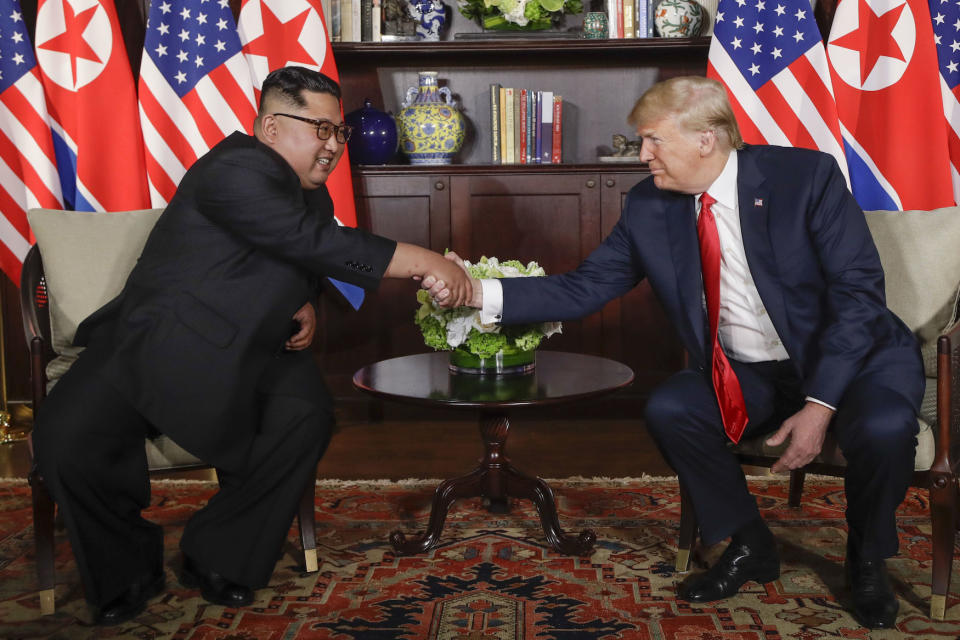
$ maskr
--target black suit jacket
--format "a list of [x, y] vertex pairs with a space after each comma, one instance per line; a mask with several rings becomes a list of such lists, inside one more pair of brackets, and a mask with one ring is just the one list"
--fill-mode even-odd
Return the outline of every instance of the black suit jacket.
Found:
[[[78, 329], [75, 343], [109, 351], [103, 371], [107, 379], [157, 428], [199, 458], [226, 469], [241, 469], [258, 423], [257, 390], [272, 383], [262, 377], [282, 375], [283, 357], [302, 366], [304, 359], [284, 355], [281, 348], [291, 332], [291, 317], [305, 302], [315, 299], [318, 278], [329, 276], [367, 288], [376, 288], [395, 251], [396, 242], [358, 230], [339, 226], [333, 218], [333, 205], [326, 188], [302, 190], [298, 177], [282, 157], [254, 138], [235, 132], [191, 166], [150, 235], [143, 252], [119, 296], [85, 320]], [[285, 384], [297, 384], [296, 376], [286, 376]], [[322, 386], [315, 390], [318, 397], [327, 393]]]
[[[918, 409], [923, 387], [922, 366], [915, 337], [885, 305], [884, 277], [879, 257], [862, 212], [849, 191], [833, 157], [815, 151], [771, 146], [749, 146], [738, 152], [738, 202], [746, 258], [763, 304], [802, 380], [805, 394], [838, 407], [847, 387], [868, 360], [882, 368], [888, 386], [903, 392]], [[504, 297], [503, 324], [576, 318], [599, 309], [605, 302], [628, 291], [646, 276], [684, 342], [694, 367], [706, 369], [706, 331], [694, 196], [656, 189], [651, 177], [630, 190], [620, 220], [602, 244], [575, 271], [542, 279], [502, 279]]]

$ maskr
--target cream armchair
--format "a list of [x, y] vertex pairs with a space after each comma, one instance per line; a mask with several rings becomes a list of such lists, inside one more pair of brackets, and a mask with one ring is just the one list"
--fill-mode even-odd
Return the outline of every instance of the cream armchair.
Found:
[[[22, 271], [20, 292], [24, 327], [31, 358], [31, 386], [35, 414], [40, 412], [47, 392], [75, 361], [81, 349], [72, 345], [73, 336], [80, 321], [119, 293], [142, 250], [150, 231], [162, 212], [158, 209], [123, 212], [79, 212], [33, 209], [28, 212], [28, 219], [37, 241], [26, 257]], [[53, 614], [55, 601], [54, 556], [54, 504], [34, 463], [29, 478], [32, 489], [36, 557], [42, 614]], [[208, 467], [164, 435], [145, 440], [149, 471], [154, 472], [182, 471]], [[306, 572], [318, 570], [314, 523], [314, 499], [315, 483], [311, 480], [305, 488], [301, 500], [298, 518]]]
[[[960, 507], [958, 488], [958, 468], [960, 461], [960, 325], [958, 321], [958, 290], [960, 276], [960, 206], [930, 211], [889, 212], [883, 211], [866, 212], [867, 221], [885, 271], [887, 305], [914, 331], [920, 340], [927, 382], [920, 415], [913, 485], [929, 489], [933, 543], [931, 618], [943, 620], [949, 588], [955, 535]], [[846, 465], [836, 440], [828, 434], [820, 455], [802, 470], [791, 472], [789, 506], [799, 507], [805, 472], [842, 476]], [[687, 572], [697, 533], [695, 517], [687, 496], [683, 495], [676, 571]], [[741, 442], [735, 449], [744, 464], [770, 467], [787, 446], [768, 447], [762, 437]]]

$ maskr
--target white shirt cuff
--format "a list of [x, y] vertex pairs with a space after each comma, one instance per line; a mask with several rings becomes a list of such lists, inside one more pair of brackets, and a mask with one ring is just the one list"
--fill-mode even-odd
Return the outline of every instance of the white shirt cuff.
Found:
[[499, 323], [502, 317], [503, 303], [503, 297], [502, 286], [497, 278], [480, 280], [483, 298], [481, 310], [481, 323], [488, 324]]
[[810, 396], [806, 396], [805, 400], [811, 402], [821, 405], [830, 409], [835, 412], [838, 410], [833, 406]]

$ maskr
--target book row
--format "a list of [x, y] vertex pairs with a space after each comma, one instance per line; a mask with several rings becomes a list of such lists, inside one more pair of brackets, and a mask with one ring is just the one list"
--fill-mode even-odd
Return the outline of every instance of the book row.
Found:
[[551, 91], [504, 87], [494, 82], [490, 87], [492, 162], [496, 164], [558, 164], [562, 162], [562, 97]]
[[660, 0], [606, 0], [606, 11], [608, 18], [608, 32], [607, 37], [613, 39], [655, 37], [656, 33], [654, 22], [654, 11]]

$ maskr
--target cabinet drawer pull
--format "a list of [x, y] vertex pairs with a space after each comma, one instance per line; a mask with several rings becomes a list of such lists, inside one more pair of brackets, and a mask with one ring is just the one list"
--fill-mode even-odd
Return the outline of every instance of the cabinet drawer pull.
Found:
[[614, 179], [607, 179], [606, 181], [606, 185], [607, 187], [611, 187], [615, 186], [616, 182]]
[[444, 190], [445, 186], [445, 184], [441, 181], [439, 181], [434, 184], [436, 190], [440, 191]]
[[590, 179], [586, 181], [586, 186], [589, 188], [594, 188], [596, 184], [595, 180], [591, 179]]

